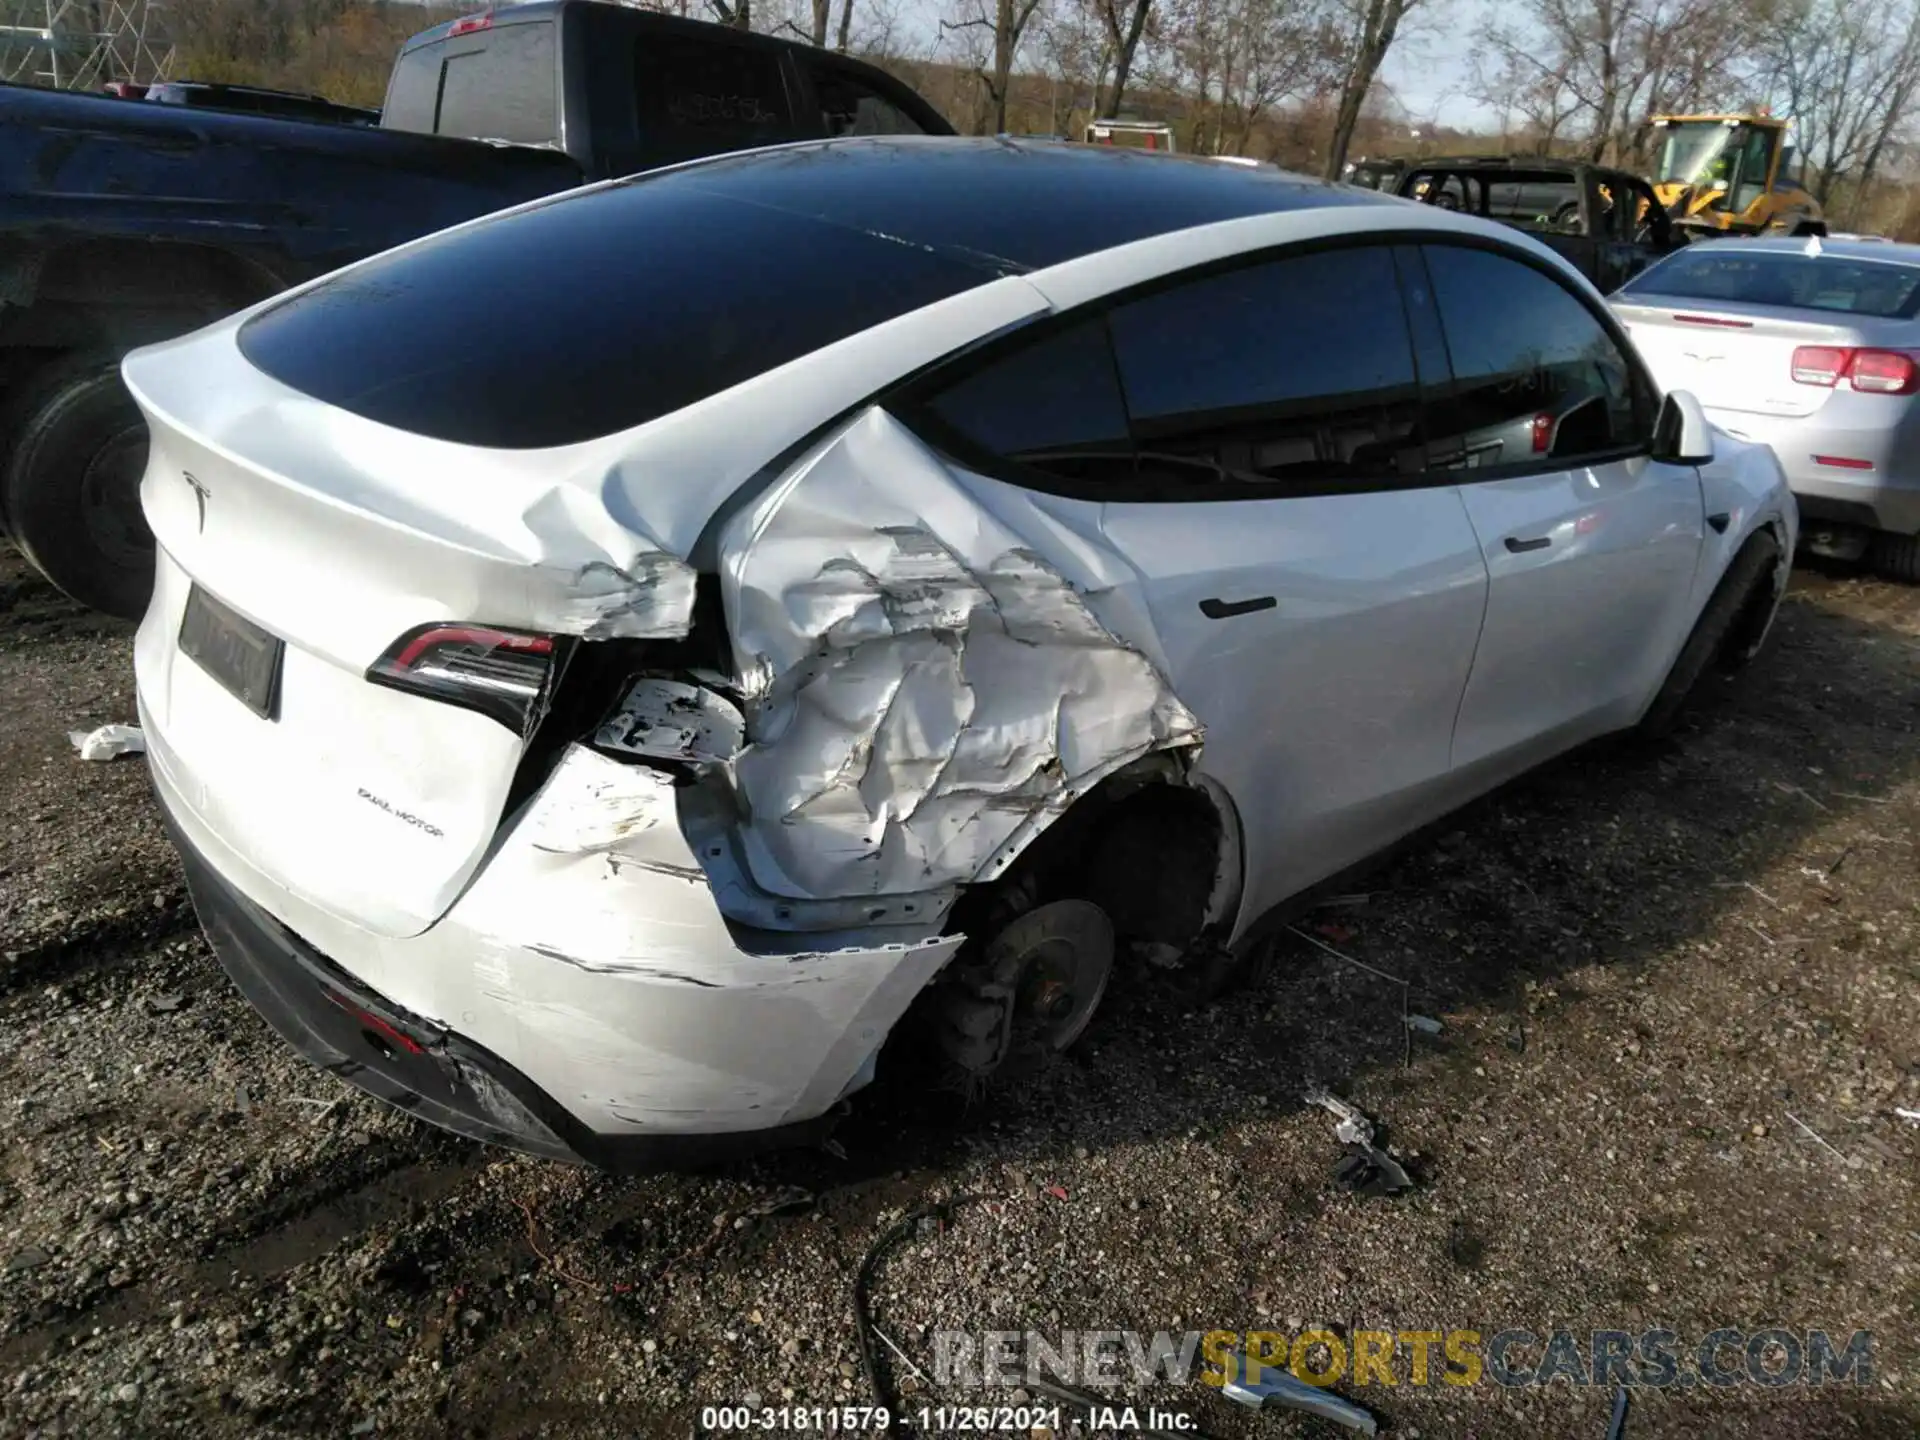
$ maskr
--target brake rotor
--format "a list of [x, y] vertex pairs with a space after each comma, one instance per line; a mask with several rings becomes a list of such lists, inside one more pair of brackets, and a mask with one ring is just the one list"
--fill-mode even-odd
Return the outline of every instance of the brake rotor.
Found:
[[1061, 900], [1025, 912], [995, 935], [946, 1011], [949, 1028], [947, 1054], [968, 1073], [979, 1078], [1006, 1068], [1011, 1058], [1016, 1067], [1064, 1050], [1083, 1034], [1103, 996], [1111, 974], [1114, 946], [1112, 926], [1102, 908], [1084, 900]]

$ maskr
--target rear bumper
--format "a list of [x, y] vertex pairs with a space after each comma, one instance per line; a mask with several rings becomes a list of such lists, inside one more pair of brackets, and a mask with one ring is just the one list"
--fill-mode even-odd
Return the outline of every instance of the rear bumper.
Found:
[[494, 1143], [624, 1171], [697, 1163], [801, 1140], [871, 1073], [871, 1060], [911, 1001], [963, 942], [959, 935], [892, 942], [859, 934], [770, 937], [820, 942], [767, 954], [732, 932], [673, 818], [671, 787], [657, 774], [576, 748], [568, 752], [450, 910], [422, 934], [397, 937], [361, 929], [300, 895], [208, 824], [209, 787], [142, 703], [150, 772], [211, 943], [242, 992], [303, 1056], [432, 1123]]
[[[1904, 428], [1846, 429], [1808, 419], [1786, 419], [1712, 408], [1706, 412], [1712, 423], [1736, 437], [1769, 445], [1776, 453], [1806, 520], [1848, 523], [1899, 534], [1920, 534], [1920, 445], [1909, 441]], [[1820, 462], [1816, 455], [1868, 462], [1872, 469], [1850, 468]]]
[[627, 1172], [698, 1166], [819, 1138], [831, 1123], [828, 1117], [767, 1130], [696, 1134], [604, 1134], [591, 1131], [526, 1076], [490, 1051], [380, 996], [323, 956], [220, 877], [180, 829], [161, 794], [162, 812], [181, 859], [197, 916], [220, 963], [241, 993], [283, 1039], [310, 1062], [425, 1122], [480, 1141], [549, 1158]]

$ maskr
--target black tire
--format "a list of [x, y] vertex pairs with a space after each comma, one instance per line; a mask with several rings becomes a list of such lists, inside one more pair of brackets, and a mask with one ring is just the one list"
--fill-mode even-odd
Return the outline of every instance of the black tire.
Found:
[[1870, 546], [1869, 558], [1872, 568], [1886, 578], [1910, 584], [1920, 584], [1920, 536], [1906, 536], [1879, 532], [1874, 536]]
[[1, 438], [8, 446], [0, 479], [11, 537], [29, 561], [67, 595], [87, 606], [125, 619], [138, 619], [145, 610], [153, 583], [154, 545], [139, 504], [139, 483], [147, 458], [147, 428], [111, 356], [87, 355], [65, 358], [29, 379], [9, 404]]
[[1676, 659], [1665, 682], [1633, 733], [1644, 739], [1659, 739], [1671, 734], [1709, 668], [1724, 657], [1732, 642], [1747, 652], [1739, 657], [1743, 662], [1758, 648], [1766, 615], [1754, 613], [1752, 606], [1773, 604], [1772, 581], [1780, 560], [1780, 547], [1771, 533], [1763, 530], [1749, 539], [1729, 566]]

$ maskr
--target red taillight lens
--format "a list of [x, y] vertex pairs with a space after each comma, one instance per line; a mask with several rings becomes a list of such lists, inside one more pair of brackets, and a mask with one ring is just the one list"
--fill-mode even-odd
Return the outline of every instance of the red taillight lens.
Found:
[[1851, 354], [1848, 349], [1822, 346], [1801, 346], [1793, 352], [1791, 367], [1792, 378], [1798, 383], [1832, 388], [1845, 374]]
[[530, 734], [544, 706], [555, 668], [556, 642], [552, 637], [471, 625], [431, 624], [406, 632], [366, 673], [369, 681], [478, 711], [500, 721], [520, 735]]
[[1531, 445], [1533, 453], [1537, 455], [1544, 455], [1548, 453], [1552, 439], [1553, 421], [1552, 414], [1540, 413], [1535, 416], [1531, 423]]
[[456, 37], [477, 31], [490, 29], [493, 23], [492, 12], [484, 12], [479, 14], [463, 17], [455, 21], [449, 31], [449, 38]]
[[1854, 390], [1870, 393], [1901, 395], [1913, 393], [1920, 385], [1920, 375], [1910, 352], [1864, 349], [1855, 352], [1849, 375]]
[[1816, 346], [1803, 346], [1795, 350], [1792, 361], [1792, 376], [1796, 382], [1832, 388], [1844, 377], [1857, 392], [1906, 396], [1920, 390], [1920, 366], [1916, 366], [1915, 352]]

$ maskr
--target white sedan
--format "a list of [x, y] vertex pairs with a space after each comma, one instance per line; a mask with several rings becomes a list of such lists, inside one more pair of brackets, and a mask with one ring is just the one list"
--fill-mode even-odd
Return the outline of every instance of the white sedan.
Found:
[[1004, 140], [871, 139], [800, 145], [706, 161], [525, 206], [381, 255], [124, 363], [154, 436], [142, 497], [160, 552], [135, 664], [153, 775], [213, 947], [244, 992], [305, 1055], [436, 1124], [534, 1152], [632, 1168], [819, 1133], [898, 1027], [968, 1080], [1062, 1049], [1086, 1028], [1121, 951], [1213, 969], [1260, 943], [1283, 906], [1384, 846], [1553, 755], [1609, 731], [1668, 728], [1698, 676], [1757, 651], [1785, 586], [1796, 512], [1772, 453], [1713, 432], [1689, 396], [1657, 392], [1600, 296], [1549, 250], [1510, 228], [1284, 173], [1096, 147]]
[[1660, 385], [1695, 393], [1717, 428], [1774, 449], [1796, 496], [1810, 550], [1842, 558], [1867, 558], [1892, 578], [1920, 583], [1920, 246], [1756, 236], [1687, 247], [1649, 267], [1611, 297], [1611, 304]]

